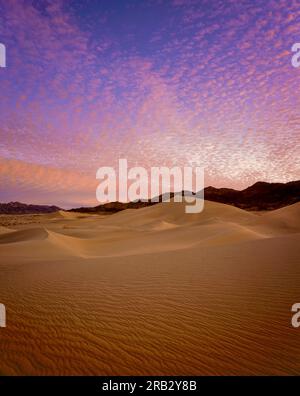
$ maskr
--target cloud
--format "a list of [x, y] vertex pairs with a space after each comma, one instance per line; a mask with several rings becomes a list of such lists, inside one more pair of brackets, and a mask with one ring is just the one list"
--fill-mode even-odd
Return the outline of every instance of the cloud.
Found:
[[[126, 12], [113, 5], [105, 9], [89, 9], [89, 2], [84, 7], [85, 13], [77, 11], [73, 1], [35, 1], [12, 0], [1, 4], [3, 11], [0, 17], [0, 34], [8, 49], [8, 68], [0, 71], [0, 81], [2, 93], [0, 115], [0, 138], [1, 174], [6, 186], [5, 197], [23, 196], [44, 199], [46, 193], [56, 197], [59, 190], [64, 196], [76, 184], [76, 199], [80, 202], [80, 190], [85, 200], [94, 199], [95, 187], [94, 175], [99, 166], [114, 166], [121, 157], [128, 158], [129, 163], [146, 166], [195, 164], [206, 167], [207, 184], [233, 186], [241, 188], [260, 179], [271, 181], [286, 181], [299, 178], [300, 159], [298, 111], [300, 103], [296, 88], [300, 73], [290, 65], [289, 52], [297, 31], [298, 2], [272, 1], [246, 1], [239, 4], [235, 2], [194, 1], [152, 2], [134, 11], [139, 13], [138, 27], [131, 28], [132, 10]], [[149, 27], [149, 12], [155, 17]], [[17, 185], [12, 181], [22, 179]], [[164, 24], [155, 22], [161, 18]]]

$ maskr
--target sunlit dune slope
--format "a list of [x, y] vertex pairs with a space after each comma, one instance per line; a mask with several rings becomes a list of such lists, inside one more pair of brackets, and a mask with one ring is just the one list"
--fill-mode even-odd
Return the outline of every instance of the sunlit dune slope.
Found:
[[[185, 203], [162, 203], [157, 205], [136, 210], [126, 210], [101, 219], [97, 216], [82, 216], [78, 213], [60, 212], [44, 215], [44, 227], [23, 229], [12, 232], [2, 232], [0, 239], [0, 245], [24, 242], [44, 241], [44, 244], [35, 242], [33, 252], [27, 250], [27, 255], [42, 258], [48, 249], [52, 250], [58, 247], [57, 255], [61, 251], [65, 256], [68, 252], [72, 256], [77, 255], [81, 257], [99, 257], [149, 253], [158, 251], [186, 249], [194, 246], [206, 244], [207, 246], [241, 242], [254, 239], [267, 238], [291, 232], [298, 232], [300, 228], [299, 223], [299, 203], [262, 215], [253, 214], [232, 206], [207, 201], [203, 212], [192, 214], [185, 214]], [[15, 244], [11, 249], [13, 255], [15, 250]], [[8, 246], [5, 253], [9, 253]]]
[[163, 203], [137, 210], [126, 210], [110, 216], [92, 216], [62, 211], [14, 221], [11, 216], [0, 230], [0, 302], [7, 306], [7, 327], [0, 330], [0, 374], [26, 374], [163, 375], [300, 374], [300, 342], [299, 331], [291, 326], [291, 306], [299, 300], [300, 280], [300, 203], [274, 211], [262, 214], [250, 213], [231, 206], [206, 201], [204, 211], [193, 215], [184, 213], [185, 203]]

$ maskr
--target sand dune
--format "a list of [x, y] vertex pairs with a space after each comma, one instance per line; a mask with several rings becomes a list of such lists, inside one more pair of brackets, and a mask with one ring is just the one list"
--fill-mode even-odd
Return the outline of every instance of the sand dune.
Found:
[[162, 221], [180, 225], [191, 224], [201, 224], [211, 222], [231, 220], [241, 222], [247, 221], [256, 216], [253, 214], [232, 206], [217, 203], [208, 201], [205, 202], [205, 210], [200, 213], [186, 215], [185, 210], [186, 202], [178, 203], [171, 201], [144, 208], [137, 210], [129, 209], [115, 214], [111, 219], [107, 218], [105, 222], [112, 224], [121, 224], [124, 222], [129, 225], [135, 226], [151, 224], [151, 222]]
[[273, 229], [283, 232], [300, 232], [300, 204], [298, 203], [270, 212], [264, 214], [261, 220], [261, 223], [266, 225]]
[[14, 243], [19, 242], [37, 240], [42, 240], [47, 238], [48, 234], [46, 230], [42, 228], [38, 227], [40, 228], [32, 228], [27, 230], [11, 231], [11, 232], [0, 235], [0, 244]]
[[11, 229], [3, 226], [0, 226], [0, 235], [5, 234], [11, 232], [15, 231]]
[[1, 216], [4, 225], [0, 229], [0, 302], [7, 306], [7, 328], [0, 330], [0, 345], [1, 351], [0, 374], [107, 374], [121, 375], [142, 374], [146, 375], [257, 374], [300, 374], [300, 332], [290, 326], [290, 307], [299, 300], [300, 280], [299, 262], [300, 256], [300, 203], [271, 212], [256, 214], [226, 205], [206, 201], [204, 212], [197, 214], [185, 214], [183, 203], [164, 203], [136, 210], [129, 209], [110, 216], [89, 215], [62, 211], [49, 214], [19, 218]]

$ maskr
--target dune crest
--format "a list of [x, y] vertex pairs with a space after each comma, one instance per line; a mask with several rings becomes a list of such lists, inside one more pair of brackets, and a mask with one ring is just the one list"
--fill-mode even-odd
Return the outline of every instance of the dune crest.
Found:
[[[300, 232], [299, 215], [300, 204], [295, 204], [272, 212], [259, 215], [231, 206], [207, 201], [205, 205], [204, 211], [196, 214], [185, 214], [185, 203], [177, 203], [172, 201], [168, 203], [163, 203], [137, 210], [129, 209], [101, 219], [97, 216], [82, 216], [78, 213], [73, 213], [61, 211], [44, 215], [44, 222], [41, 227], [31, 227], [27, 229], [17, 230], [9, 233], [5, 232], [0, 235], [0, 244], [11, 244], [34, 241], [45, 241], [35, 246], [35, 256], [43, 257], [48, 249], [57, 246], [64, 256], [68, 253], [72, 256], [77, 256], [89, 258], [113, 256], [132, 255], [184, 249], [199, 245], [215, 246], [227, 244], [233, 244], [255, 239], [268, 238], [285, 234], [291, 232]], [[15, 249], [12, 245], [12, 254]]]

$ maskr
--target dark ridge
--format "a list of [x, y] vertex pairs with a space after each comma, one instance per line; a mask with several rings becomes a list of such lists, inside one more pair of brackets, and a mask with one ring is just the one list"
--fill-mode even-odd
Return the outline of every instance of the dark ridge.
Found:
[[273, 210], [296, 203], [296, 202], [300, 201], [300, 181], [292, 181], [294, 182], [282, 183], [276, 183], [258, 182], [247, 188], [241, 191], [230, 189], [223, 189], [225, 188], [216, 189], [212, 187], [209, 187], [204, 190], [205, 194], [205, 199], [217, 202], [233, 205], [246, 210], [258, 211], [263, 210]]
[[[227, 188], [215, 188], [211, 186], [204, 188], [204, 196], [205, 200], [217, 202], [232, 205], [247, 210], [252, 211], [273, 210], [296, 203], [296, 202], [300, 201], [300, 181], [292, 181], [294, 182], [282, 183], [276, 183], [258, 182], [247, 188], [241, 191]], [[162, 201], [162, 196], [158, 197], [158, 202], [144, 201], [131, 202], [127, 203], [113, 202], [108, 203], [89, 208], [88, 207], [84, 207], [72, 209], [69, 211], [76, 212], [105, 214], [115, 213], [127, 209], [136, 209], [148, 206], [150, 206]], [[173, 197], [175, 193], [171, 193], [170, 196]], [[189, 196], [192, 193], [188, 192]]]
[[36, 214], [51, 213], [60, 210], [60, 208], [56, 206], [40, 205], [26, 204], [18, 202], [10, 202], [8, 203], [0, 203], [0, 214]]
[[101, 213], [105, 214], [105, 213], [109, 214], [118, 212], [127, 209], [138, 209], [143, 207], [150, 206], [155, 204], [148, 201], [142, 202], [144, 201], [137, 201], [135, 202], [130, 202], [126, 203], [118, 202], [110, 202], [105, 204], [101, 204], [97, 206], [93, 207], [82, 207], [71, 209], [70, 208], [69, 212], [93, 213]]
[[[205, 200], [217, 202], [232, 205], [247, 210], [253, 211], [272, 210], [293, 204], [300, 201], [300, 180], [286, 183], [277, 183], [257, 182], [251, 186], [241, 191], [227, 188], [216, 188], [211, 186], [204, 188], [204, 196]], [[92, 207], [86, 207], [74, 208], [69, 211], [74, 212], [104, 214], [112, 214], [127, 209], [137, 209], [153, 205], [163, 200], [163, 196], [158, 196], [157, 202], [145, 201], [139, 201], [126, 203], [116, 202], [112, 202]], [[51, 213], [62, 209], [56, 206], [26, 204], [18, 202], [10, 202], [8, 203], [0, 203], [0, 214], [36, 214]], [[170, 197], [174, 197], [174, 193], [170, 193]], [[191, 195], [190, 191], [185, 194]]]

